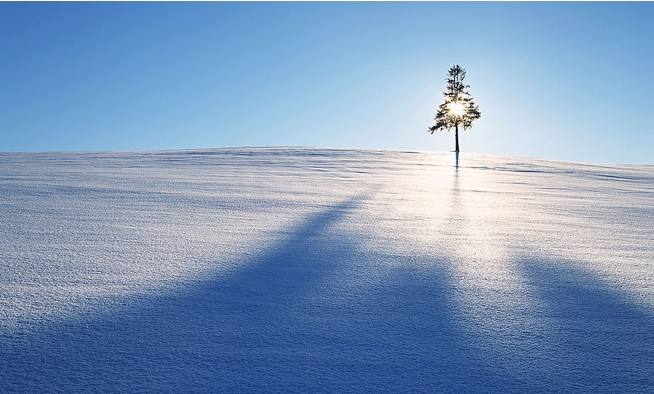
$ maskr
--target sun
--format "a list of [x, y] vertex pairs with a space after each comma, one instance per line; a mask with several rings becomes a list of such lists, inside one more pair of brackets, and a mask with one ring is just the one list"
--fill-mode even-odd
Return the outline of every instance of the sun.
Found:
[[459, 117], [463, 116], [465, 113], [465, 107], [462, 103], [454, 101], [447, 104], [447, 107], [450, 114]]

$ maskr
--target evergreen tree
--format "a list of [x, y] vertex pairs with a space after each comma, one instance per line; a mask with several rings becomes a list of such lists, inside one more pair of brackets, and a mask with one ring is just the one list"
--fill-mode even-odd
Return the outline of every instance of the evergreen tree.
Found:
[[438, 108], [435, 118], [435, 125], [428, 128], [432, 135], [435, 131], [448, 130], [455, 129], [455, 152], [459, 152], [459, 143], [458, 138], [459, 124], [465, 130], [471, 127], [473, 121], [482, 117], [478, 107], [474, 102], [472, 97], [469, 92], [470, 86], [464, 84], [466, 72], [461, 66], [455, 65], [449, 69], [446, 89], [443, 93], [444, 101]]

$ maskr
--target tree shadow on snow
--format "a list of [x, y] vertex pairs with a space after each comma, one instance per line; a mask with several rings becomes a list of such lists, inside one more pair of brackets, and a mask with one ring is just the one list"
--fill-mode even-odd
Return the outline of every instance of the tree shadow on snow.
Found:
[[[137, 300], [135, 306], [90, 319], [60, 322], [39, 333], [18, 337], [3, 337], [0, 347], [0, 380], [4, 391], [40, 391], [53, 388], [64, 391], [290, 391], [522, 391], [534, 389], [614, 388], [618, 391], [651, 388], [653, 316], [630, 303], [588, 274], [541, 261], [520, 262], [521, 272], [537, 296], [537, 314], [529, 318], [546, 322], [539, 347], [533, 355], [537, 368], [524, 367], [521, 357], [507, 356], [516, 363], [500, 369], [480, 353], [476, 338], [459, 313], [461, 306], [450, 261], [442, 256], [389, 255], [363, 247], [356, 233], [337, 231], [336, 223], [357, 211], [370, 195], [364, 194], [334, 205], [306, 219], [266, 253], [228, 275], [211, 278], [182, 290]], [[384, 273], [371, 281], [371, 269]], [[497, 348], [504, 352], [512, 346], [510, 342]]]
[[[300, 226], [288, 232], [287, 238], [258, 258], [225, 277], [211, 278], [185, 290], [138, 300], [134, 307], [90, 319], [66, 321], [46, 328], [43, 332], [3, 339], [0, 345], [0, 377], [4, 390], [39, 391], [44, 389], [122, 391], [148, 390], [195, 391], [314, 391], [427, 390], [463, 388], [475, 383], [493, 383], [496, 379], [477, 363], [452, 315], [452, 290], [444, 259], [424, 258], [431, 270], [417, 270], [410, 258], [376, 254], [359, 247], [355, 235], [335, 232], [332, 225], [357, 209], [368, 196], [362, 195], [335, 205], [306, 219]], [[337, 280], [348, 275], [353, 266], [374, 266], [377, 259], [401, 259], [389, 275], [352, 297], [346, 293], [352, 287]], [[365, 272], [358, 278], [365, 280]]]
[[531, 334], [539, 338], [540, 349], [533, 356], [537, 358], [538, 378], [543, 385], [553, 390], [572, 390], [618, 392], [651, 391], [654, 386], [654, 314], [645, 306], [638, 305], [626, 295], [592, 273], [565, 259], [524, 258], [518, 260], [518, 266], [529, 287], [535, 290], [534, 319], [539, 320], [541, 329]]

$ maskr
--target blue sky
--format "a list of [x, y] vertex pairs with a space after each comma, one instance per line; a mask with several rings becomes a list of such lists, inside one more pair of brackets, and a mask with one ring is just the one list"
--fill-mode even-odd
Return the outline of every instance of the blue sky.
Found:
[[237, 146], [294, 145], [395, 149], [452, 150], [453, 134], [430, 135], [426, 132], [439, 102], [448, 66], [459, 63], [468, 70], [468, 82], [483, 114], [473, 129], [462, 136], [462, 150], [597, 163], [654, 163], [654, 40], [654, 3], [192, 3], [57, 3], [0, 3], [0, 151], [125, 150]]

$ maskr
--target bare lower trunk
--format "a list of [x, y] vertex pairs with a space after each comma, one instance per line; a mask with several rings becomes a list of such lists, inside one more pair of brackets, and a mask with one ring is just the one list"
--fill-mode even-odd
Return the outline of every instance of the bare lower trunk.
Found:
[[458, 123], [456, 123], [455, 126], [455, 152], [457, 152], [458, 153], [460, 151], [459, 146], [458, 129]]

